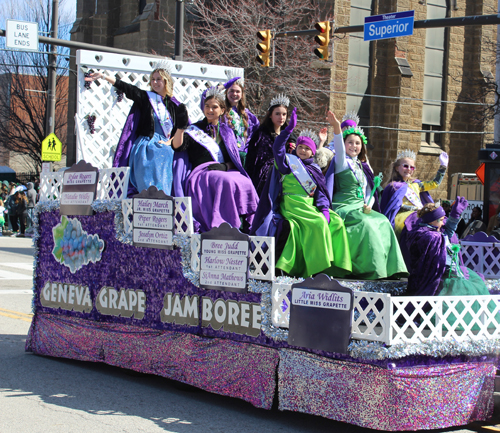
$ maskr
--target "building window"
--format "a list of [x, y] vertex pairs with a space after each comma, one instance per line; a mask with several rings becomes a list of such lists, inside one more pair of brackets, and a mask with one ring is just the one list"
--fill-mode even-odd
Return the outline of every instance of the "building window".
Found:
[[[354, 33], [349, 35], [348, 77], [347, 82], [347, 92], [364, 95], [370, 93], [370, 43], [363, 41], [363, 34]], [[370, 111], [370, 102], [368, 97], [347, 95], [346, 102], [346, 112], [353, 111], [358, 113], [361, 125], [366, 125], [369, 123]], [[364, 22], [364, 18], [372, 14], [372, 0], [351, 0], [350, 19], [350, 25], [362, 25]]]
[[[422, 130], [428, 130], [429, 132], [423, 132], [420, 139], [430, 145], [435, 144], [439, 145], [441, 141], [439, 135], [432, 132], [432, 130], [440, 130], [442, 125], [442, 109], [443, 105], [441, 101], [444, 99], [444, 86], [445, 82], [444, 78], [445, 58], [446, 28], [428, 28], [426, 32], [424, 79], [422, 123]], [[427, 0], [427, 18], [431, 19], [446, 18], [448, 10], [446, 0]]]

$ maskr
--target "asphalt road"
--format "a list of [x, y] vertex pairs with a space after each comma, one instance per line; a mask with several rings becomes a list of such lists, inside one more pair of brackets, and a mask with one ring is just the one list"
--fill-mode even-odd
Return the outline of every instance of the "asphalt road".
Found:
[[[38, 356], [23, 351], [31, 319], [32, 277], [33, 250], [30, 239], [0, 237], [0, 433], [119, 432], [176, 432], [181, 433], [204, 432], [314, 432], [357, 433], [374, 431], [309, 415], [280, 411], [275, 408], [270, 411], [255, 408], [246, 402], [212, 394], [191, 388], [180, 388], [175, 382], [155, 376], [143, 375], [106, 365]], [[500, 424], [500, 418], [496, 416], [489, 422], [435, 431], [454, 432], [491, 431], [482, 428]]]

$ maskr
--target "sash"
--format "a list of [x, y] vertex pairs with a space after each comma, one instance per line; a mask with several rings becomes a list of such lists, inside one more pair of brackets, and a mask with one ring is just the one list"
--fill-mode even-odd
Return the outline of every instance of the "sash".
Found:
[[238, 148], [243, 147], [241, 146], [245, 144], [245, 139], [244, 134], [245, 130], [243, 121], [241, 119], [240, 115], [232, 107], [231, 111], [232, 119], [232, 123], [235, 133]]
[[346, 157], [346, 160], [358, 183], [358, 187], [356, 192], [357, 198], [363, 199], [365, 202], [365, 194], [367, 186], [367, 180], [365, 175], [361, 166], [356, 163], [351, 157]]
[[305, 166], [300, 159], [300, 158], [295, 155], [291, 154], [286, 154], [286, 160], [293, 174], [299, 183], [305, 191], [309, 196], [313, 196], [317, 187], [316, 183], [314, 181], [307, 170]]
[[423, 206], [421, 201], [419, 197], [413, 189], [408, 185], [407, 192], [406, 190], [405, 196], [409, 202], [419, 209], [422, 209]]
[[219, 146], [215, 140], [199, 128], [191, 124], [184, 132], [188, 135], [210, 152], [211, 155], [214, 160], [220, 163], [224, 163], [224, 158]]
[[149, 99], [150, 103], [158, 119], [164, 134], [167, 140], [170, 139], [170, 135], [173, 128], [173, 124], [168, 111], [160, 95], [151, 91], [147, 92]]

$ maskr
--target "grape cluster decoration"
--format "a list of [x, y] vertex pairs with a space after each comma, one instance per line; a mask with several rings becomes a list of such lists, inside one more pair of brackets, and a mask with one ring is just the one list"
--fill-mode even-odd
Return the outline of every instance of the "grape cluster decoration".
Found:
[[90, 133], [93, 134], [95, 133], [95, 125], [96, 115], [94, 114], [90, 114], [86, 116], [86, 118], [89, 128]]
[[[91, 88], [91, 81], [84, 81], [84, 88], [88, 90], [89, 89]], [[84, 77], [86, 78], [90, 76], [93, 72], [93, 70], [89, 70], [89, 71], [84, 73]]]
[[121, 90], [116, 90], [117, 98], [117, 102], [121, 102], [122, 101], [124, 96], [124, 92], [120, 91]]
[[63, 216], [60, 224], [53, 228], [53, 234], [55, 246], [52, 252], [58, 262], [68, 267], [73, 274], [75, 272], [91, 262], [95, 263], [101, 260], [102, 252], [105, 246], [104, 242], [97, 234], [89, 235], [86, 231], [82, 230], [81, 223], [77, 218], [69, 219], [65, 216]]

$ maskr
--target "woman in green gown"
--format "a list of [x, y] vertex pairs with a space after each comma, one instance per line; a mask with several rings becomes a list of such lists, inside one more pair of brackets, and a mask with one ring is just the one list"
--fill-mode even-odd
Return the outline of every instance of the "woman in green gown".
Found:
[[[346, 129], [342, 134], [340, 123], [330, 110], [327, 119], [334, 131], [333, 145], [335, 149], [335, 161], [326, 177], [332, 176], [334, 171], [334, 187], [333, 191], [332, 208], [344, 221], [348, 237], [352, 262], [352, 276], [361, 279], [372, 279], [399, 278], [406, 277], [408, 273], [393, 229], [388, 219], [371, 207], [377, 209], [378, 203], [375, 199], [373, 178], [373, 173], [366, 161], [366, 138], [362, 130], [358, 127]], [[332, 185], [327, 178], [327, 184]]]
[[318, 136], [309, 130], [303, 131], [297, 140], [296, 147], [292, 154], [286, 154], [286, 143], [297, 123], [296, 108], [291, 115], [289, 124], [276, 139], [273, 146], [275, 168], [269, 182], [276, 181], [280, 187], [279, 202], [279, 213], [290, 225], [290, 233], [276, 267], [293, 276], [306, 277], [322, 272], [335, 277], [340, 277], [350, 273], [352, 269], [346, 232], [342, 219], [330, 209], [330, 201], [323, 175], [313, 159], [317, 146]]

